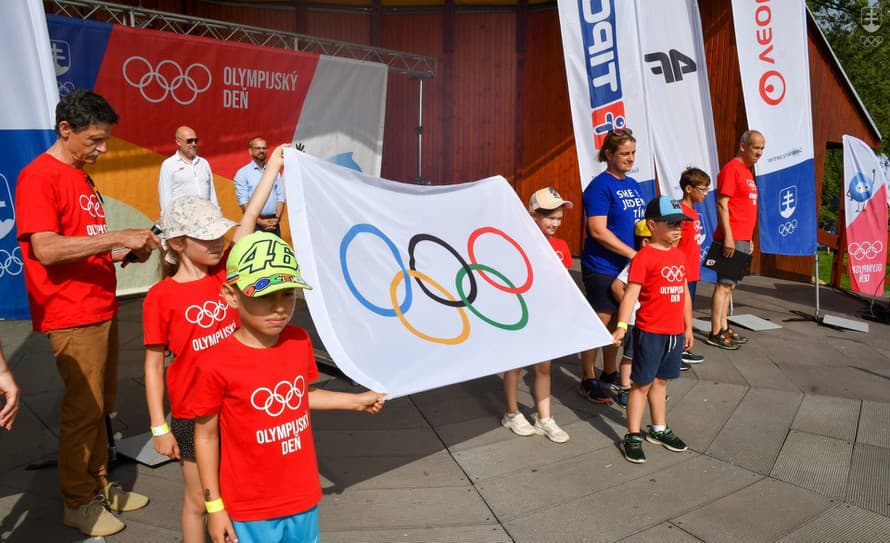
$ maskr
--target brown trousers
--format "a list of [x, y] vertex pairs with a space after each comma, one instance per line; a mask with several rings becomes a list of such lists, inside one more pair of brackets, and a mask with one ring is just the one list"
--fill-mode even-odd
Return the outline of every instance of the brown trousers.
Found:
[[48, 335], [65, 389], [62, 407], [58, 459], [59, 481], [66, 507], [73, 508], [86, 504], [107, 485], [107, 469], [108, 451], [104, 416], [113, 410], [117, 392], [117, 376], [119, 352], [118, 326], [116, 317], [111, 320], [85, 326], [49, 331]]

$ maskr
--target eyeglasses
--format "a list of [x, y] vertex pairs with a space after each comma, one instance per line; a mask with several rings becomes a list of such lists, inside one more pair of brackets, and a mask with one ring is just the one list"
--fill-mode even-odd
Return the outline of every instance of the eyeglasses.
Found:
[[261, 146], [263, 147], [251, 147], [252, 150], [265, 150], [269, 149], [265, 146]]
[[709, 193], [709, 186], [694, 186], [694, 188], [706, 194], [708, 191]]
[[177, 138], [184, 142], [188, 144], [198, 144], [199, 140], [199, 138], [195, 137], [193, 138]]

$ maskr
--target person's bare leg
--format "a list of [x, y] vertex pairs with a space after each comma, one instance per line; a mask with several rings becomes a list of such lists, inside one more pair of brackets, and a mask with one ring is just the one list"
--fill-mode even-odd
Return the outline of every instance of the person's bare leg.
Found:
[[[617, 357], [619, 348], [611, 343], [609, 345], [602, 347], [603, 365], [603, 373], [611, 374], [617, 371], [618, 364]], [[614, 332], [617, 319], [616, 315], [612, 313], [601, 313], [596, 313], [610, 334]]]
[[518, 395], [517, 391], [520, 372], [521, 368], [510, 370], [504, 373], [503, 382], [506, 407], [507, 413], [516, 413], [519, 411], [518, 404]]
[[712, 296], [711, 311], [711, 335], [715, 335], [724, 329], [726, 321], [729, 301], [729, 295], [731, 291], [731, 285], [716, 283], [714, 289]]
[[535, 374], [534, 387], [534, 395], [539, 419], [550, 419], [551, 375], [550, 377], [551, 361], [545, 361], [534, 365]]

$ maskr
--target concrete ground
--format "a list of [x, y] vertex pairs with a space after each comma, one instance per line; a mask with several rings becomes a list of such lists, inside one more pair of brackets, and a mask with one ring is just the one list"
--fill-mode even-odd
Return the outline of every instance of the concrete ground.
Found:
[[[746, 278], [735, 296], [735, 312], [756, 315], [782, 325], [782, 329], [747, 333], [752, 341], [735, 353], [707, 346], [699, 334], [695, 351], [707, 359], [669, 385], [668, 423], [691, 446], [688, 452], [674, 453], [647, 443], [648, 464], [634, 465], [625, 461], [618, 446], [625, 431], [623, 409], [590, 404], [575, 392], [580, 376], [577, 357], [560, 358], [553, 366], [554, 417], [572, 437], [567, 444], [556, 444], [538, 436], [519, 438], [499, 426], [503, 405], [500, 376], [492, 376], [391, 401], [377, 417], [340, 411], [313, 414], [324, 497], [319, 510], [324, 542], [735, 542], [888, 542], [890, 534], [890, 325], [872, 322], [869, 333], [830, 328], [798, 316], [814, 314], [814, 287], [761, 277]], [[79, 533], [61, 525], [62, 507], [54, 468], [27, 470], [25, 466], [52, 458], [56, 448], [62, 387], [45, 337], [31, 332], [29, 322], [0, 321], [0, 335], [25, 398], [13, 432], [0, 432], [0, 542], [80, 542]], [[121, 515], [128, 527], [107, 542], [180, 542], [178, 531], [181, 485], [178, 465], [170, 463], [155, 469], [125, 461], [114, 466], [112, 477], [153, 498], [145, 510]], [[113, 425], [124, 437], [145, 432], [148, 424], [142, 381], [141, 298], [124, 301], [120, 315], [122, 339], [119, 412]], [[845, 294], [822, 288], [822, 311], [860, 321], [869, 304]], [[331, 368], [316, 385], [339, 390], [355, 390]], [[695, 317], [707, 318], [712, 285], [700, 285]], [[522, 378], [520, 400], [527, 415], [533, 411], [528, 372]], [[300, 307], [294, 321], [311, 328], [305, 306]]]

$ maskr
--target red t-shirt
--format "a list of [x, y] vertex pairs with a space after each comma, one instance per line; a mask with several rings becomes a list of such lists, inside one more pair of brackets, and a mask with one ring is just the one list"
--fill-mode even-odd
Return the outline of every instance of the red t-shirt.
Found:
[[644, 246], [631, 261], [628, 278], [628, 282], [641, 284], [639, 299], [640, 306], [636, 315], [635, 326], [648, 333], [671, 335], [684, 333], [685, 284], [686, 256], [679, 249], [671, 248], [666, 251], [650, 246]]
[[[728, 162], [718, 174], [718, 180], [717, 193], [718, 197], [729, 197], [729, 220], [734, 240], [741, 240], [748, 241], [752, 240], [757, 217], [757, 204], [758, 190], [751, 171], [743, 162], [735, 158]], [[713, 237], [718, 240], [724, 240], [725, 236], [719, 220]]]
[[195, 418], [195, 412], [190, 408], [188, 392], [195, 377], [197, 354], [216, 345], [231, 334], [240, 324], [237, 311], [228, 307], [221, 295], [220, 286], [225, 280], [225, 255], [220, 264], [210, 269], [210, 274], [199, 280], [181, 283], [168, 276], [150, 289], [143, 302], [143, 323], [144, 345], [163, 345], [176, 357], [166, 371], [166, 386], [173, 417], [183, 419]]
[[548, 241], [555, 252], [566, 268], [573, 266], [573, 261], [569, 247], [566, 241], [555, 237], [548, 237]]
[[308, 404], [309, 385], [318, 375], [310, 339], [304, 329], [289, 325], [282, 331], [278, 343], [271, 348], [259, 349], [246, 346], [231, 335], [210, 351], [199, 353], [197, 377], [192, 392], [192, 406], [199, 417], [218, 413], [221, 445], [220, 478], [221, 495], [231, 519], [242, 522], [271, 519], [301, 513], [314, 507], [322, 498]]
[[694, 209], [681, 201], [680, 203], [683, 214], [691, 218], [691, 221], [683, 221], [682, 224], [681, 238], [678, 244], [677, 248], [683, 252], [687, 257], [686, 278], [688, 282], [698, 281], [700, 278], [701, 244], [704, 239], [699, 213]]
[[110, 252], [92, 256], [73, 262], [44, 266], [36, 259], [31, 246], [31, 234], [45, 232], [52, 232], [62, 236], [92, 236], [108, 232], [103, 205], [87, 180], [85, 172], [58, 160], [46, 152], [37, 157], [21, 171], [17, 181], [15, 207], [19, 241], [22, 253], [33, 328], [42, 332], [92, 324], [112, 319], [117, 309], [115, 270]]

